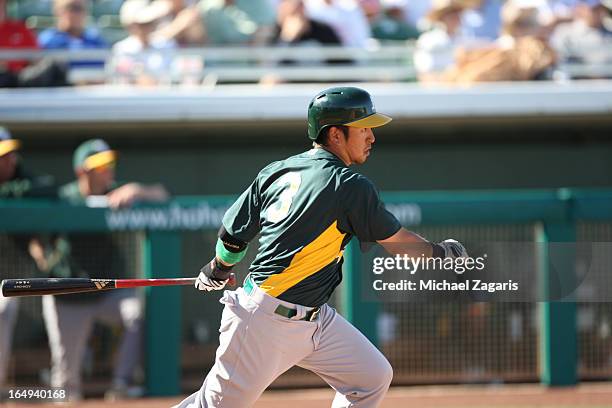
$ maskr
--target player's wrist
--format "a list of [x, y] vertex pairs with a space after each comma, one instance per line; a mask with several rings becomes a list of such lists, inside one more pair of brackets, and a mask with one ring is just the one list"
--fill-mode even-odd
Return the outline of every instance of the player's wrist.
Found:
[[446, 252], [444, 248], [440, 245], [436, 243], [430, 243], [430, 244], [432, 248], [432, 258], [442, 258], [442, 259], [446, 257]]
[[218, 281], [225, 281], [229, 279], [233, 265], [226, 265], [221, 262], [215, 257], [201, 269], [201, 273], [210, 279]]
[[231, 264], [224, 261], [218, 257], [215, 257], [214, 260], [216, 268], [223, 272], [228, 272], [232, 270], [235, 265], [236, 264]]

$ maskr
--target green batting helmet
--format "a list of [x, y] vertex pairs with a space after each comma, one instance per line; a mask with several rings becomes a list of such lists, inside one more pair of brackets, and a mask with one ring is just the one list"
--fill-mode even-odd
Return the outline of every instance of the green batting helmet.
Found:
[[390, 117], [376, 112], [373, 102], [369, 93], [362, 89], [354, 87], [334, 87], [323, 91], [316, 95], [311, 101], [308, 107], [308, 138], [315, 141], [319, 136], [321, 131], [328, 127], [341, 125], [353, 127], [366, 128], [371, 128], [383, 126], [391, 121]]

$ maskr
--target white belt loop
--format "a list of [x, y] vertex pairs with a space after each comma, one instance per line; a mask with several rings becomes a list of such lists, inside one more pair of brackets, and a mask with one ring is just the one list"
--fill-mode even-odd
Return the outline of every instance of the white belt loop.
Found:
[[305, 306], [296, 304], [296, 309], [297, 313], [295, 316], [291, 317], [291, 320], [300, 320], [304, 318], [305, 317], [308, 310], [307, 309]]

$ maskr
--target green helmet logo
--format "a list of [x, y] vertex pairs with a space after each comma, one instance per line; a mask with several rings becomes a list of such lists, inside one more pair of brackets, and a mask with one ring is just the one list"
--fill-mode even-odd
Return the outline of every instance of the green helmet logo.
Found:
[[340, 125], [363, 128], [372, 128], [382, 126], [390, 122], [392, 118], [376, 112], [370, 94], [362, 89], [354, 87], [334, 87], [323, 91], [316, 95], [311, 101], [308, 107], [308, 135], [309, 139], [314, 140], [318, 138], [321, 131], [327, 127]]

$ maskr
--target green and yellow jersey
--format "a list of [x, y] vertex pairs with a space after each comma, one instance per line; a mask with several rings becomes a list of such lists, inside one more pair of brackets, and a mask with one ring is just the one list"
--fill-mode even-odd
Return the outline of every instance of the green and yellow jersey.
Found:
[[342, 278], [341, 271], [344, 248], [354, 235], [362, 242], [373, 242], [388, 238], [399, 230], [400, 224], [382, 203], [375, 187], [366, 177], [352, 171], [335, 155], [320, 147], [269, 165], [261, 171], [250, 186], [228, 210], [223, 219], [223, 225], [229, 234], [247, 243], [260, 233], [258, 254], [249, 269], [251, 276], [257, 285], [268, 294], [286, 301], [307, 306], [320, 306], [326, 302]]

